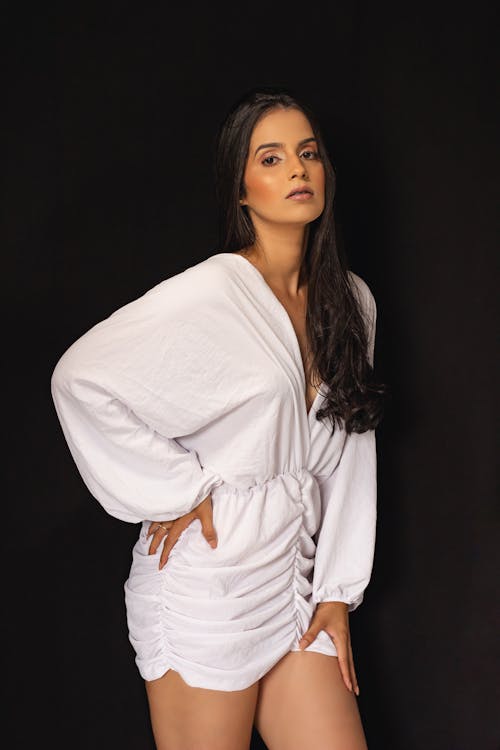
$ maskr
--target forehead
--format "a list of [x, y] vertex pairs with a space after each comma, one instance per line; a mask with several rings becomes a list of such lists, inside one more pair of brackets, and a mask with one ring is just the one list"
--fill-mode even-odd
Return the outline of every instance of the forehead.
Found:
[[272, 110], [264, 115], [256, 124], [252, 133], [251, 140], [251, 146], [257, 146], [261, 143], [266, 142], [271, 142], [292, 143], [314, 135], [312, 127], [304, 113], [296, 109], [284, 109], [281, 108]]

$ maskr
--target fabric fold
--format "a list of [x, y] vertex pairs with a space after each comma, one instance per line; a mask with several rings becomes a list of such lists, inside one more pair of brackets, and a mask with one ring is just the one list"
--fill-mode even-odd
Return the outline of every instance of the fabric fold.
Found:
[[[77, 467], [89, 491], [109, 514], [126, 522], [141, 523], [128, 578], [124, 585], [128, 630], [140, 674], [147, 680], [157, 679], [172, 667], [192, 686], [223, 690], [242, 690], [261, 677], [287, 652], [296, 650], [320, 600], [346, 601], [352, 610], [359, 605], [370, 577], [375, 537], [375, 443], [373, 433], [347, 436], [314, 419], [325, 393], [319, 394], [308, 416], [304, 403], [304, 372], [291, 321], [260, 273], [242, 256], [220, 252], [162, 282], [88, 330], [62, 355], [51, 376], [51, 391], [63, 433]], [[210, 494], [218, 547], [211, 548], [203, 535], [200, 520], [195, 518], [174, 544], [165, 568], [158, 570], [162, 545], [150, 556], [146, 532], [150, 521], [176, 520], [194, 508]], [[365, 282], [350, 274], [368, 326], [369, 356], [373, 360], [375, 303]], [[337, 651], [330, 636], [322, 630], [308, 649], [336, 657]]]

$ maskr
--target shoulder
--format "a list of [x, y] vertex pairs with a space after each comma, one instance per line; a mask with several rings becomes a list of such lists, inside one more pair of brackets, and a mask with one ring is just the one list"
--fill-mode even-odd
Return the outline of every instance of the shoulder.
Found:
[[142, 352], [165, 350], [168, 341], [170, 346], [177, 346], [181, 352], [186, 342], [193, 343], [202, 351], [204, 342], [210, 337], [213, 343], [223, 330], [223, 325], [214, 325], [212, 321], [223, 322], [228, 311], [232, 314], [234, 306], [230, 308], [227, 303], [230, 294], [225, 291], [231, 282], [222, 264], [213, 263], [209, 258], [164, 279], [135, 298], [116, 309], [109, 315], [96, 323], [73, 342], [62, 357], [66, 372], [90, 367], [91, 363], [96, 367], [114, 352], [118, 352], [117, 357], [128, 348], [136, 347]]
[[181, 277], [183, 283], [187, 285], [192, 285], [209, 289], [216, 288], [223, 288], [229, 285], [230, 279], [230, 268], [224, 261], [223, 256], [217, 255], [211, 255], [205, 259], [187, 268], [177, 276]]
[[226, 266], [218, 260], [217, 256], [210, 256], [204, 260], [187, 267], [183, 270], [165, 279], [146, 293], [159, 293], [168, 290], [169, 293], [178, 292], [186, 292], [190, 293], [203, 291], [222, 287], [228, 283], [228, 270]]
[[136, 302], [141, 301], [151, 307], [165, 308], [178, 313], [186, 312], [192, 309], [199, 309], [204, 304], [219, 301], [228, 293], [231, 287], [231, 280], [227, 269], [223, 263], [217, 262], [217, 256], [211, 256], [164, 279], [145, 292]]

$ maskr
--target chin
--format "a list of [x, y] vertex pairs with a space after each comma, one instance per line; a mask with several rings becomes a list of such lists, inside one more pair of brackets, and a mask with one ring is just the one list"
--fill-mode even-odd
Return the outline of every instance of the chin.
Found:
[[310, 223], [318, 218], [322, 215], [324, 209], [322, 206], [321, 208], [309, 206], [303, 206], [299, 207], [295, 214], [295, 220], [304, 223]]

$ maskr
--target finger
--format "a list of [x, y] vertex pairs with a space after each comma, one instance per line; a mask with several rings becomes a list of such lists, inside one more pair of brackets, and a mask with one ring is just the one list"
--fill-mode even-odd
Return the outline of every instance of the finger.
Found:
[[332, 636], [338, 655], [338, 662], [342, 677], [347, 687], [351, 692], [353, 691], [350, 673], [350, 666], [347, 639], [344, 637]]
[[352, 680], [354, 687], [354, 691], [358, 697], [360, 693], [358, 682], [354, 664], [354, 660], [353, 655], [351, 643], [349, 638], [349, 652], [350, 668]]
[[161, 553], [159, 567], [160, 571], [163, 568], [167, 561], [170, 552], [173, 547], [178, 540], [180, 535], [187, 527], [191, 523], [192, 519], [191, 520], [181, 525], [177, 524], [169, 531], [168, 535], [165, 539], [162, 552]]
[[146, 538], [148, 538], [153, 534], [157, 532], [155, 531], [161, 530], [160, 527], [160, 523], [164, 523], [166, 525], [167, 522], [162, 522], [152, 521], [148, 529], [146, 536]]
[[199, 518], [201, 522], [202, 533], [209, 545], [213, 548], [217, 548], [217, 535], [213, 523], [213, 515], [211, 503], [208, 503], [206, 508], [200, 513]]
[[[159, 526], [154, 532], [154, 533], [149, 550], [149, 554], [155, 554], [159, 546], [168, 534], [170, 532], [164, 527], [168, 524], [164, 524], [163, 526]], [[169, 528], [170, 528], [172, 524], [169, 524]]]
[[151, 522], [148, 530], [146, 536], [146, 540], [152, 534], [159, 530], [161, 531], [161, 527], [160, 524], [162, 524], [164, 528], [165, 527], [170, 527], [173, 522], [171, 521], [162, 521], [160, 522], [155, 521]]
[[304, 633], [299, 642], [299, 649], [303, 650], [309, 646], [316, 638], [321, 629], [320, 624], [312, 624], [306, 632]]

